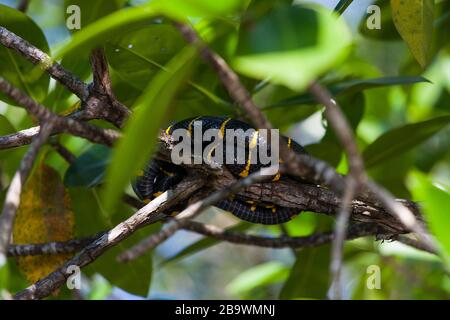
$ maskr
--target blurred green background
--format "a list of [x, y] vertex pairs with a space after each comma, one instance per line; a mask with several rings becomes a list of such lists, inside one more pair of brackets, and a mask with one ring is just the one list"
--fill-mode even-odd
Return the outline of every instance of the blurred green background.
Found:
[[[316, 77], [335, 94], [352, 125], [370, 177], [388, 189], [397, 197], [419, 201], [445, 254], [450, 252], [450, 149], [450, 108], [449, 1], [435, 1], [431, 21], [423, 21], [416, 24], [430, 24], [421, 39], [427, 55], [426, 65], [422, 67], [394, 25], [389, 1], [358, 0], [350, 5], [340, 19], [327, 15], [340, 1], [294, 1], [294, 5], [316, 3], [321, 7], [296, 7], [289, 1], [205, 1], [205, 7], [194, 1], [169, 1], [164, 14], [139, 19], [135, 11], [112, 20], [112, 25], [95, 24], [102, 17], [147, 4], [153, 1], [59, 0], [32, 0], [27, 13], [32, 22], [17, 12], [10, 12], [3, 6], [16, 7], [17, 1], [0, 0], [0, 23], [59, 59], [70, 70], [88, 82], [91, 78], [88, 54], [93, 45], [104, 45], [110, 66], [114, 90], [118, 98], [127, 105], [156, 114], [154, 110], [145, 109], [149, 101], [146, 95], [155, 77], [172, 58], [178, 59], [185, 42], [169, 21], [187, 14], [201, 36], [238, 71], [254, 99], [274, 125], [306, 147], [311, 154], [328, 162], [342, 173], [347, 172], [347, 162], [334, 134], [325, 121], [322, 108], [305, 92], [305, 85]], [[330, 246], [296, 251], [289, 249], [276, 250], [219, 243], [182, 230], [152, 252], [130, 264], [122, 265], [115, 261], [116, 254], [160, 227], [154, 226], [144, 229], [84, 270], [81, 296], [90, 299], [150, 298], [155, 299], [326, 299], [329, 286]], [[345, 246], [344, 297], [348, 299], [449, 299], [450, 281], [438, 257], [405, 246], [397, 242], [383, 243], [368, 238], [347, 242]], [[81, 139], [63, 135], [59, 141], [79, 158], [71, 167], [51, 148], [46, 149], [42, 161], [57, 170], [68, 188], [75, 216], [77, 236], [88, 235], [113, 226], [133, 213], [133, 209], [121, 203], [113, 213], [109, 212], [112, 201], [99, 184], [105, 181], [105, 172], [107, 165], [106, 181], [124, 181], [113, 172], [130, 170], [136, 165], [130, 155], [125, 164], [118, 164], [108, 148], [93, 145]], [[162, 114], [144, 119], [153, 128], [159, 128], [171, 121], [198, 115], [216, 114], [238, 116], [242, 114], [225, 92], [213, 70], [198, 58], [186, 59], [193, 69], [186, 77], [191, 83], [178, 90], [175, 98]], [[76, 97], [19, 58], [13, 58], [17, 65], [11, 64], [5, 48], [0, 48], [0, 74], [55, 112], [65, 112], [77, 102]], [[283, 226], [264, 227], [242, 223], [228, 213], [212, 208], [200, 217], [202, 221], [247, 232], [273, 236], [285, 234], [300, 236], [333, 229], [334, 219], [313, 213], [305, 213]], [[0, 96], [0, 135], [31, 127], [34, 123], [25, 112]], [[26, 147], [0, 151], [0, 203]], [[26, 286], [26, 281], [11, 258], [0, 271], [0, 290], [14, 292]], [[81, 7], [82, 29], [69, 31], [65, 25], [66, 9], [71, 3]], [[368, 6], [375, 3], [381, 8], [381, 30], [369, 30], [366, 25]], [[370, 290], [367, 286], [368, 266], [379, 265], [381, 272], [381, 289]], [[153, 144], [154, 136], [141, 135], [133, 150], [139, 150], [139, 143]], [[73, 292], [63, 289], [58, 298], [73, 298]], [[122, 191], [120, 183], [109, 188]], [[94, 27], [85, 29], [92, 22]]]

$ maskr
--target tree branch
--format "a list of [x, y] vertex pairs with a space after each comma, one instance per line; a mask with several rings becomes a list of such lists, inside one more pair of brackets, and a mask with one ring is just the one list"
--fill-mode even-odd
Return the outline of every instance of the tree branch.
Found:
[[351, 214], [351, 209], [352, 201], [356, 194], [357, 187], [359, 184], [352, 175], [349, 175], [346, 180], [347, 183], [346, 190], [343, 196], [341, 205], [337, 217], [334, 230], [335, 238], [332, 244], [332, 249], [330, 267], [330, 271], [332, 280], [331, 285], [331, 298], [335, 300], [340, 300], [342, 296], [341, 293], [341, 274], [344, 242], [348, 231], [347, 229]]
[[[121, 135], [119, 133], [113, 130], [100, 128], [87, 123], [81, 122], [68, 117], [62, 117], [52, 112], [48, 109], [36, 102], [21, 91], [19, 89], [15, 88], [0, 76], [0, 91], [1, 91], [27, 110], [31, 114], [37, 118], [42, 124], [52, 119], [54, 126], [57, 131], [70, 133], [77, 136], [85, 138], [95, 143], [100, 143], [112, 146], [113, 142]], [[11, 134], [6, 139], [7, 144], [11, 144]], [[25, 140], [29, 139], [29, 134], [25, 139]]]
[[98, 117], [106, 120], [121, 128], [132, 112], [127, 107], [117, 100], [113, 92], [109, 72], [107, 60], [103, 48], [93, 49], [90, 58], [93, 74], [93, 84], [91, 88], [89, 98], [83, 107], [88, 115], [93, 118]]
[[107, 250], [127, 238], [137, 230], [146, 225], [151, 221], [156, 221], [162, 212], [166, 210], [175, 204], [188, 198], [194, 192], [203, 186], [203, 181], [198, 177], [191, 177], [182, 181], [172, 190], [167, 191], [139, 210], [129, 218], [104, 234], [99, 238], [85, 247], [82, 251], [59, 268], [47, 276], [14, 296], [15, 299], [41, 299], [49, 295], [64, 284], [68, 276], [67, 269], [71, 266], [77, 266], [82, 268], [93, 262]]
[[[373, 183], [369, 183], [365, 173], [362, 159], [359, 154], [357, 146], [354, 140], [352, 131], [345, 117], [339, 107], [326, 89], [315, 82], [310, 86], [310, 90], [318, 102], [326, 106], [327, 118], [341, 142], [349, 158], [351, 177], [355, 180], [346, 182], [331, 168], [327, 164], [317, 167], [317, 161], [308, 161], [307, 157], [297, 155], [285, 145], [284, 141], [280, 140], [280, 155], [287, 167], [289, 173], [296, 175], [318, 184], [324, 183], [341, 195], [346, 194], [346, 202], [350, 203], [355, 191], [358, 186], [364, 187], [374, 194], [385, 205], [387, 209], [403, 223], [405, 227], [413, 230], [419, 234], [424, 242], [431, 247], [435, 247], [431, 239], [417, 221], [414, 216], [407, 208], [396, 202], [390, 194]], [[238, 77], [220, 56], [211, 50], [201, 40], [192, 28], [188, 24], [175, 23], [177, 27], [189, 43], [199, 46], [199, 52], [203, 59], [212, 65], [230, 95], [245, 110], [255, 126], [261, 129], [269, 129], [273, 127], [252, 101], [249, 93], [241, 83]], [[337, 230], [339, 235], [338, 239], [344, 239], [345, 230], [349, 214], [346, 210], [347, 206], [344, 202], [343, 214]], [[338, 247], [342, 248], [342, 244], [336, 244], [335, 258], [341, 261]], [[371, 198], [366, 194], [362, 194], [367, 199]], [[333, 267], [335, 271], [340, 268]], [[335, 276], [339, 275], [338, 271]]]
[[5, 28], [0, 26], [0, 43], [6, 47], [12, 49], [34, 64], [38, 65], [42, 69], [46, 71], [53, 78], [68, 88], [72, 92], [76, 94], [83, 102], [88, 96], [89, 92], [86, 84], [85, 84], [75, 76], [59, 64], [53, 61], [48, 55], [25, 40]]
[[82, 238], [78, 239], [74, 239], [62, 242], [51, 242], [39, 244], [13, 244], [9, 245], [7, 253], [8, 257], [28, 256], [43, 255], [68, 254], [74, 253], [80, 250], [88, 245], [103, 235], [103, 232], [101, 234], [89, 237]]
[[326, 88], [322, 87], [318, 82], [314, 82], [308, 89], [320, 104], [326, 105], [325, 114], [329, 123], [331, 124], [347, 155], [350, 169], [346, 181], [345, 191], [343, 197], [341, 208], [336, 220], [335, 229], [336, 238], [332, 246], [332, 257], [330, 267], [332, 282], [331, 286], [332, 290], [331, 298], [337, 300], [341, 300], [341, 290], [340, 279], [343, 255], [343, 248], [350, 216], [351, 203], [354, 197], [357, 196], [357, 190], [366, 185], [368, 178], [365, 172], [363, 160], [359, 152], [351, 127], [337, 102], [332, 97]]
[[33, 138], [37, 136], [39, 132], [40, 127], [36, 126], [28, 129], [22, 130], [18, 132], [10, 134], [4, 136], [0, 136], [0, 150], [14, 148], [30, 144], [32, 142]]
[[427, 245], [420, 241], [412, 238], [405, 235], [400, 235], [397, 240], [399, 242], [403, 244], [414, 248], [418, 250], [427, 252], [432, 254], [439, 255], [439, 252], [435, 251], [433, 248], [429, 248]]
[[[94, 82], [91, 88], [71, 73], [55, 62], [45, 53], [17, 35], [3, 27], [0, 27], [0, 43], [22, 55], [27, 59], [49, 73], [54, 79], [58, 81], [81, 99], [83, 110], [76, 119], [80, 120], [105, 119], [121, 129], [131, 112], [127, 107], [117, 100], [112, 90], [106, 58], [103, 49], [97, 49], [92, 52], [91, 57], [91, 61], [93, 72]], [[26, 144], [26, 139], [22, 142]]]
[[[213, 225], [207, 225], [197, 222], [191, 221], [182, 228], [187, 230], [220, 240], [236, 244], [262, 247], [279, 249], [286, 248], [306, 248], [319, 246], [330, 242], [335, 239], [335, 234], [332, 232], [314, 234], [310, 236], [300, 237], [284, 237], [276, 238], [259, 236], [230, 231], [218, 227]], [[350, 240], [371, 235], [376, 235], [379, 231], [377, 225], [361, 224], [351, 226], [345, 239]]]
[[72, 153], [58, 141], [51, 141], [50, 143], [51, 145], [60, 156], [68, 162], [66, 163], [73, 164], [76, 160], [76, 156]]

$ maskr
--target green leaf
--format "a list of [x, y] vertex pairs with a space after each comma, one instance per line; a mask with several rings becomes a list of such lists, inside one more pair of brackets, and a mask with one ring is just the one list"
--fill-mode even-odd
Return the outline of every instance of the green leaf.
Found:
[[[0, 75], [13, 85], [21, 90], [37, 101], [42, 101], [45, 97], [47, 93], [49, 82], [49, 75], [41, 72], [35, 68], [33, 64], [14, 51], [3, 46], [0, 46]], [[0, 4], [0, 25], [11, 31], [29, 42], [46, 53], [50, 52], [48, 44], [44, 34], [36, 23], [23, 13], [5, 5]], [[7, 97], [2, 93], [0, 93], [0, 99], [11, 105], [17, 105], [14, 101]]]
[[[106, 52], [110, 65], [117, 72], [121, 79], [141, 92], [145, 89], [149, 81], [160, 71], [165, 69], [164, 65], [177, 53], [183, 48], [185, 42], [180, 33], [173, 25], [159, 23], [139, 26], [130, 30], [126, 33], [107, 43], [106, 48]], [[181, 95], [178, 99], [185, 100], [192, 100], [192, 88], [196, 91], [198, 98], [202, 100], [203, 105], [212, 103], [217, 104], [230, 105], [219, 97], [215, 95], [212, 91], [217, 85], [217, 81], [209, 79], [217, 77], [215, 73], [210, 76], [207, 73], [208, 79], [203, 79], [205, 73], [211, 70], [201, 65], [202, 69], [195, 73], [195, 78], [205, 82], [206, 87], [196, 82], [190, 81], [188, 83], [190, 87], [185, 94]], [[183, 106], [187, 104], [184, 100]]]
[[139, 24], [153, 17], [157, 16], [160, 12], [155, 5], [149, 4], [127, 8], [114, 12], [90, 24], [74, 34], [71, 41], [60, 49], [57, 53], [54, 58], [56, 60], [60, 59], [70, 52], [78, 52], [82, 51], [86, 52], [90, 49], [104, 43], [114, 37], [127, 32], [127, 30], [134, 25]]
[[[154, 1], [134, 7], [130, 7], [114, 12], [95, 21], [84, 27], [74, 34], [71, 41], [60, 49], [55, 56], [56, 61], [70, 52], [84, 50], [85, 52], [94, 47], [104, 43], [122, 34], [126, 34], [131, 29], [137, 25], [148, 22], [150, 18], [154, 18], [163, 13], [170, 15], [177, 14], [181, 12], [183, 16], [192, 12], [189, 8], [201, 8], [203, 13], [211, 12], [213, 14], [222, 14], [234, 7], [241, 1], [235, 0], [221, 0], [208, 3], [196, 0], [180, 1], [172, 0], [174, 1]], [[188, 11], [182, 12], [185, 8]]]
[[185, 46], [185, 42], [177, 29], [171, 25], [165, 24], [150, 24], [143, 26], [138, 26], [130, 30], [126, 33], [107, 43], [106, 50], [109, 62], [112, 68], [120, 74], [121, 78], [137, 88], [142, 92], [155, 74], [164, 69], [164, 65]]
[[[218, 244], [222, 243], [223, 241], [208, 237], [206, 237], [188, 246], [173, 256], [168, 258], [162, 262], [162, 265], [180, 260], [189, 256]], [[229, 231], [238, 231], [242, 232], [249, 229], [253, 224], [242, 222], [237, 225], [226, 229]]]
[[433, 34], [434, 12], [434, 0], [412, 0], [408, 1], [402, 0], [391, 0], [391, 6], [394, 23], [398, 31], [408, 46], [412, 54], [422, 67], [425, 67], [429, 62], [431, 55], [431, 46]]
[[406, 187], [405, 182], [407, 176], [412, 166], [412, 151], [407, 151], [391, 158], [386, 158], [381, 162], [376, 165], [371, 167], [367, 170], [370, 177], [376, 182], [386, 188], [397, 197], [407, 199], [411, 198], [411, 195]]
[[237, 56], [234, 61], [234, 67], [240, 72], [248, 76], [263, 80], [268, 79], [274, 83], [284, 85], [295, 91], [299, 91], [303, 89], [312, 81], [335, 65], [339, 61], [345, 57], [349, 51], [351, 40], [350, 32], [344, 21], [322, 7], [316, 6], [292, 6], [280, 5], [260, 20], [248, 23], [241, 28]]
[[303, 299], [307, 298], [318, 299], [325, 299], [329, 285], [328, 274], [329, 276], [330, 246], [326, 245], [318, 248], [309, 248], [301, 250], [297, 255], [297, 258], [295, 263], [291, 270], [291, 272], [280, 293], [280, 299]]
[[293, 124], [297, 123], [308, 118], [310, 116], [321, 109], [316, 105], [297, 104], [299, 105], [293, 105], [289, 108], [277, 108], [267, 109], [263, 112], [273, 125], [275, 127], [281, 130], [289, 128]]
[[16, 131], [14, 127], [10, 122], [4, 115], [0, 114], [0, 134], [1, 136], [13, 133]]
[[236, 296], [242, 296], [255, 289], [271, 284], [280, 282], [286, 279], [289, 274], [289, 267], [278, 261], [270, 261], [253, 267], [242, 272], [225, 287], [225, 290], [228, 294]]
[[241, 7], [247, 1], [237, 0], [216, 0], [212, 1], [196, 0], [163, 0], [158, 2], [165, 14], [166, 14], [172, 17], [180, 19], [184, 19], [188, 17], [195, 17], [202, 16], [221, 17], [224, 15], [232, 13]]
[[74, 163], [70, 165], [65, 175], [64, 180], [65, 185], [69, 187], [92, 187], [101, 184], [104, 179], [106, 168], [110, 162], [111, 149], [102, 145], [94, 145], [78, 157]]
[[168, 116], [169, 106], [175, 95], [190, 73], [196, 53], [196, 49], [192, 47], [186, 47], [168, 63], [167, 68], [170, 72], [164, 71], [160, 71], [150, 84], [136, 103], [133, 114], [126, 124], [124, 137], [118, 143], [113, 153], [112, 162], [107, 171], [107, 184], [104, 195], [106, 212], [112, 212], [124, 189], [131, 179], [144, 165], [150, 158], [156, 142], [156, 138], [160, 128]]
[[450, 224], [450, 216], [448, 213], [448, 208], [450, 208], [450, 191], [445, 189], [436, 187], [426, 176], [418, 171], [416, 171], [411, 173], [409, 178], [408, 183], [416, 201], [419, 201], [424, 213], [429, 226], [433, 234], [435, 235], [445, 251], [448, 257], [450, 258], [450, 234], [448, 231], [448, 227]]
[[399, 155], [429, 138], [438, 132], [450, 123], [450, 116], [442, 116], [433, 119], [396, 128], [384, 134], [366, 148], [363, 153], [363, 157], [367, 168], [369, 168], [383, 162], [386, 159]]
[[[383, 87], [401, 85], [407, 85], [425, 82], [430, 82], [429, 80], [423, 77], [411, 76], [407, 76], [403, 77], [387, 77], [368, 79], [358, 79], [346, 81], [328, 86], [328, 89], [334, 97], [346, 94], [350, 94], [364, 91], [365, 90]], [[286, 99], [263, 108], [264, 110], [298, 105], [301, 104], [315, 104], [317, 103], [315, 99], [311, 94], [307, 93]]]

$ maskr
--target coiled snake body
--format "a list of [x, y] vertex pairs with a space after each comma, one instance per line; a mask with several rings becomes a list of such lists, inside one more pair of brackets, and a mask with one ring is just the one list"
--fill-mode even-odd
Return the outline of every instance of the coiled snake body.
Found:
[[[166, 134], [171, 134], [177, 129], [186, 129], [189, 135], [193, 132], [195, 125], [201, 124], [202, 133], [209, 129], [215, 129], [219, 131], [218, 138], [226, 140], [230, 129], [253, 130], [253, 135], [247, 136], [242, 141], [240, 146], [235, 139], [231, 146], [224, 143], [223, 150], [225, 156], [231, 149], [244, 148], [245, 152], [245, 160], [243, 163], [238, 161], [236, 156], [232, 159], [231, 163], [223, 162], [227, 169], [237, 178], [242, 178], [267, 166], [261, 164], [259, 154], [250, 152], [255, 148], [260, 148], [265, 141], [263, 137], [247, 123], [237, 120], [224, 117], [204, 116], [200, 117], [188, 119], [176, 123], [166, 129]], [[231, 213], [241, 219], [249, 222], [268, 225], [280, 224], [289, 221], [299, 214], [299, 210], [294, 208], [281, 207], [272, 203], [249, 201], [238, 196], [234, 196], [227, 199], [220, 201], [216, 206]], [[139, 198], [147, 202], [151, 200], [179, 183], [186, 174], [185, 169], [181, 166], [168, 162], [157, 160], [152, 160], [147, 166], [136, 180], [133, 187]], [[286, 141], [289, 148], [298, 153], [305, 153], [305, 150], [299, 144], [287, 137], [283, 137]], [[280, 174], [276, 174], [273, 181], [283, 179]], [[259, 155], [257, 159], [250, 159], [255, 154]], [[207, 144], [203, 143], [202, 149], [203, 151]], [[234, 155], [237, 154], [236, 150], [232, 150]]]

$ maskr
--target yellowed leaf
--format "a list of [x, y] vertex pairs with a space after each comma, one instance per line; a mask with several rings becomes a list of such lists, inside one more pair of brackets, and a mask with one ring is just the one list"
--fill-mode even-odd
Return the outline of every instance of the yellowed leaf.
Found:
[[434, 7], [434, 0], [391, 0], [391, 7], [395, 26], [406, 43], [415, 58], [423, 68], [427, 65], [429, 61], [431, 52], [431, 45], [433, 33]]
[[[26, 184], [22, 193], [21, 200], [14, 226], [13, 233], [13, 242], [16, 244], [43, 243], [53, 241], [65, 241], [73, 238], [74, 232], [74, 215], [71, 209], [70, 199], [67, 191], [64, 186], [58, 173], [53, 169], [42, 163], [35, 168]], [[72, 256], [69, 254], [35, 256], [19, 257], [17, 260], [19, 267], [26, 277], [28, 281], [35, 282], [53, 271]]]

